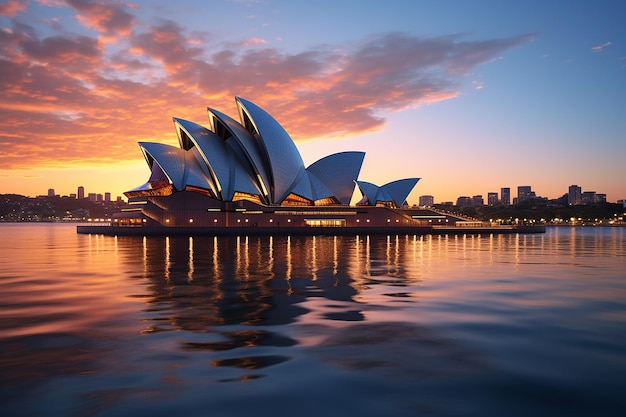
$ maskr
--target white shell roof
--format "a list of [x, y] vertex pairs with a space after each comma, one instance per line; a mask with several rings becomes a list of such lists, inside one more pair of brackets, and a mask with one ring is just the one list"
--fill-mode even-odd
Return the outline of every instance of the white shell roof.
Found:
[[364, 152], [342, 152], [324, 157], [305, 168], [299, 151], [286, 131], [272, 116], [255, 104], [237, 96], [236, 101], [241, 123], [216, 110], [208, 108], [209, 129], [198, 124], [183, 119], [173, 118], [180, 147], [150, 142], [139, 142], [140, 147], [152, 173], [149, 182], [135, 189], [149, 189], [151, 182], [168, 181], [179, 191], [189, 185], [210, 190], [215, 198], [231, 202], [236, 192], [257, 195], [264, 203], [279, 204], [292, 193], [312, 201], [334, 197], [341, 204], [349, 204], [356, 183], [366, 199], [373, 205], [378, 201], [393, 202], [398, 206], [402, 205], [420, 178], [410, 178], [391, 182], [380, 187], [374, 184], [357, 180], [364, 158]]
[[260, 194], [260, 189], [256, 184], [251, 173], [236, 156], [231, 147], [227, 145], [221, 137], [204, 127], [182, 119], [174, 119], [178, 127], [186, 131], [195, 146], [188, 152], [197, 152], [199, 161], [203, 161], [209, 173], [210, 183], [214, 184], [214, 194], [220, 198], [227, 201], [232, 200], [235, 191], [256, 195]]
[[200, 157], [204, 162], [210, 172], [210, 176], [214, 185], [214, 191], [217, 196], [223, 198], [223, 190], [228, 190], [230, 187], [229, 150], [223, 141], [213, 132], [195, 123], [180, 119], [173, 119], [179, 129], [184, 129], [189, 135], [194, 144]]
[[265, 157], [269, 164], [269, 169], [272, 180], [271, 203], [279, 203], [290, 193], [292, 188], [300, 181], [305, 174], [303, 161], [299, 152], [293, 141], [282, 126], [269, 114], [255, 104], [240, 97], [236, 97], [240, 117], [243, 123], [246, 113], [259, 135], [259, 142]]
[[357, 184], [362, 194], [368, 201], [370, 205], [374, 205], [378, 202], [392, 202], [398, 207], [402, 205], [412, 190], [419, 180], [419, 178], [410, 178], [394, 181], [386, 184], [380, 187], [371, 183], [363, 181], [356, 181]]
[[186, 156], [186, 150], [165, 144], [150, 142], [140, 142], [139, 144], [151, 169], [155, 162], [160, 166], [162, 170], [166, 175], [170, 183], [178, 190], [183, 190], [185, 186]]
[[402, 205], [406, 200], [408, 196], [417, 183], [421, 178], [408, 178], [394, 181], [386, 184], [381, 187], [388, 192], [394, 202], [398, 207]]
[[[214, 131], [217, 129], [216, 122], [221, 123], [230, 133], [233, 136], [227, 140], [227, 144], [233, 139], [235, 142], [230, 148], [238, 154], [243, 163], [246, 163], [251, 168], [251, 177], [257, 179], [259, 190], [269, 190], [271, 185], [268, 169], [268, 163], [259, 145], [253, 135], [249, 132], [239, 123], [225, 114], [213, 109], [207, 108], [211, 125]], [[269, 200], [270, 196], [263, 196]]]
[[209, 189], [213, 192], [213, 195], [218, 195], [217, 193], [216, 186], [211, 177], [208, 167], [204, 162], [199, 150], [198, 147], [194, 146], [190, 150], [186, 152], [186, 165], [187, 169], [185, 179], [185, 185], [189, 185], [202, 188]]
[[298, 183], [293, 186], [290, 192], [312, 201], [316, 199], [314, 194], [312, 191], [312, 187], [311, 180], [308, 175], [303, 175]]
[[354, 190], [354, 182], [358, 177], [363, 161], [365, 152], [343, 152], [330, 155], [320, 159], [312, 164], [306, 169], [309, 174], [312, 174], [323, 183], [327, 190], [325, 191], [319, 190], [315, 199], [334, 196], [341, 204], [349, 204]]

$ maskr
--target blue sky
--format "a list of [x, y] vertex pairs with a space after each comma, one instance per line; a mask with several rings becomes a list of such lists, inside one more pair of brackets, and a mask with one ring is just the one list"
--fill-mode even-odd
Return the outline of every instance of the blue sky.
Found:
[[182, 117], [204, 125], [207, 105], [235, 116], [234, 95], [241, 95], [269, 111], [294, 138], [307, 164], [331, 153], [352, 149], [367, 152], [360, 179], [380, 184], [404, 177], [422, 177], [408, 201], [415, 204], [419, 195], [433, 194], [435, 201], [455, 201], [459, 195], [475, 195], [530, 184], [538, 195], [556, 199], [575, 183], [585, 190], [606, 193], [609, 202], [626, 198], [623, 150], [626, 140], [626, 30], [623, 24], [626, 8], [620, 1], [575, 2], [537, 1], [512, 2], [490, 1], [137, 1], [133, 2], [62, 0], [0, 2], [2, 97], [0, 101], [0, 193], [44, 194], [50, 186], [67, 195], [81, 185], [94, 192], [111, 191], [115, 196], [145, 181], [149, 173], [135, 142], [142, 140], [176, 143], [171, 117]]

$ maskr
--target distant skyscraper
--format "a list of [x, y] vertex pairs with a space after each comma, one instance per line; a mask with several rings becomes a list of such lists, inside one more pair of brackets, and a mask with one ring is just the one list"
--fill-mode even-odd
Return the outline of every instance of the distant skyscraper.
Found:
[[531, 186], [518, 186], [518, 192], [517, 201], [518, 203], [526, 200], [535, 196], [531, 189]]
[[434, 197], [430, 195], [419, 196], [419, 206], [424, 207], [432, 207], [434, 204]]
[[490, 206], [494, 206], [498, 204], [498, 193], [496, 192], [488, 192], [488, 205]]
[[576, 185], [570, 185], [568, 191], [568, 204], [571, 205], [578, 205], [582, 203], [581, 194], [581, 187], [580, 187]]
[[480, 207], [484, 206], [484, 200], [482, 196], [483, 195], [476, 195], [472, 197], [472, 206], [475, 207]]
[[110, 202], [111, 200], [111, 193], [109, 192], [105, 192], [104, 197], [104, 201], [106, 202]]
[[597, 200], [596, 193], [595, 191], [587, 191], [582, 193], [581, 193], [580, 197], [581, 201], [581, 203], [587, 205], [592, 204], [596, 204]]
[[83, 186], [79, 186], [77, 192], [79, 201], [80, 200], [85, 198], [85, 191]]
[[88, 200], [94, 202], [98, 201], [97, 200], [97, 198], [96, 193], [88, 193]]
[[501, 201], [504, 206], [509, 206], [511, 201], [510, 196], [510, 188], [508, 187], [504, 187], [506, 188], [501, 188]]
[[48, 189], [48, 194], [46, 194], [50, 197], [56, 196], [55, 195], [55, 190], [53, 188], [49, 188], [51, 189]]
[[457, 198], [457, 202], [456, 205], [458, 207], [471, 207], [472, 205], [472, 200], [470, 197], [466, 196], [461, 196]]

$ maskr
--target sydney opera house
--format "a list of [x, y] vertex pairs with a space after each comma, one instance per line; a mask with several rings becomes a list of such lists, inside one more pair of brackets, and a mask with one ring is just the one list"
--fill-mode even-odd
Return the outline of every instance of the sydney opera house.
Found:
[[[420, 211], [401, 208], [420, 178], [402, 179], [380, 186], [358, 179], [365, 153], [351, 151], [328, 155], [306, 167], [295, 144], [283, 127], [268, 113], [250, 101], [236, 97], [239, 122], [216, 109], [208, 108], [208, 126], [204, 126], [178, 118], [173, 119], [179, 146], [140, 141], [139, 145], [150, 171], [148, 181], [126, 192], [129, 204], [113, 218], [109, 230], [99, 229], [97, 233], [120, 234], [153, 233], [204, 233], [208, 234], [263, 233], [331, 233], [411, 231], [437, 224], [450, 222], [452, 218], [430, 211]], [[356, 204], [350, 205], [356, 186], [363, 197]], [[78, 233], [92, 233], [88, 226], [78, 227]]]
[[[306, 167], [295, 144], [287, 132], [269, 113], [250, 101], [236, 97], [239, 122], [216, 109], [208, 108], [208, 123], [206, 127], [183, 119], [173, 118], [179, 146], [140, 141], [139, 145], [150, 171], [147, 182], [126, 192], [130, 204], [114, 219], [115, 225], [121, 227], [185, 227], [218, 229], [229, 228], [252, 228], [367, 227], [414, 223], [412, 218], [395, 210], [403, 204], [420, 178], [403, 179], [379, 186], [358, 179], [365, 154], [361, 152], [342, 152], [327, 156]], [[349, 206], [356, 186], [363, 197], [355, 206]]]

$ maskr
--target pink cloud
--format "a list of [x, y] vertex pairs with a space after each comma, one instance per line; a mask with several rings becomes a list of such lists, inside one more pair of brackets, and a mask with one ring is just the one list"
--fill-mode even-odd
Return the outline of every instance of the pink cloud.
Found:
[[207, 34], [189, 33], [177, 23], [166, 20], [156, 21], [140, 34], [129, 30], [133, 16], [115, 20], [113, 11], [96, 19], [97, 9], [126, 11], [116, 2], [108, 9], [103, 2], [71, 0], [70, 4], [104, 32], [127, 28], [127, 35], [120, 38], [115, 52], [108, 52], [97, 38], [67, 34], [42, 38], [33, 27], [15, 21], [11, 29], [0, 30], [0, 88], [3, 92], [0, 101], [0, 163], [5, 169], [68, 164], [78, 160], [95, 164], [113, 160], [137, 160], [138, 154], [136, 142], [141, 140], [176, 141], [171, 120], [172, 115], [206, 124], [206, 105], [236, 116], [233, 96], [238, 95], [256, 102], [276, 117], [296, 140], [325, 136], [355, 135], [383, 128], [386, 113], [457, 97], [465, 81], [465, 74], [530, 39], [524, 36], [475, 42], [464, 41], [458, 36], [422, 38], [396, 33], [378, 35], [341, 49], [333, 45], [292, 54], [257, 42], [255, 48], [239, 48], [213, 42]]
[[80, 13], [77, 17], [82, 24], [87, 27], [94, 28], [100, 32], [108, 34], [126, 35], [131, 32], [134, 20], [134, 16], [125, 10], [126, 6], [122, 3], [116, 1], [94, 0], [65, 0], [66, 3]]
[[195, 59], [201, 55], [203, 51], [195, 38], [186, 37], [182, 29], [179, 25], [171, 21], [163, 20], [148, 28], [147, 32], [130, 36], [131, 48], [141, 52], [155, 61], [161, 62], [164, 66], [164, 69], [169, 72], [176, 72], [181, 70], [188, 66]]
[[0, 16], [14, 17], [21, 11], [25, 9], [26, 6], [26, 2], [19, 0], [10, 0], [5, 3], [0, 3]]
[[599, 45], [595, 46], [591, 48], [593, 52], [600, 52], [605, 48], [611, 45], [613, 43], [609, 41]]
[[92, 63], [96, 63], [100, 53], [98, 42], [95, 39], [83, 36], [68, 37], [60, 36], [55, 36], [42, 39], [43, 40], [33, 39], [25, 40], [20, 46], [26, 55], [35, 60], [52, 64], [65, 63], [76, 60], [87, 61]]
[[266, 44], [267, 42], [266, 40], [259, 38], [251, 38], [242, 42], [242, 46], [258, 45]]

